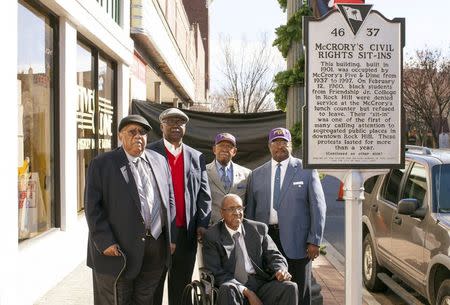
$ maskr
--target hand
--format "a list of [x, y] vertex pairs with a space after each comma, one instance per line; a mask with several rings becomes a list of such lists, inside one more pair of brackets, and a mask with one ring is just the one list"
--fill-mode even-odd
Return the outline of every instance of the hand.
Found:
[[259, 298], [253, 291], [247, 288], [246, 287], [243, 291], [244, 296], [248, 299], [250, 305], [263, 305], [262, 301]]
[[171, 255], [175, 252], [176, 248], [176, 244], [172, 243], [170, 243], [170, 249]]
[[119, 253], [119, 248], [118, 244], [113, 244], [103, 251], [103, 254], [107, 256], [121, 256], [120, 251]]
[[313, 261], [315, 259], [319, 256], [319, 253], [320, 247], [316, 245], [312, 244], [308, 244], [307, 247], [307, 255], [309, 258], [309, 259]]
[[197, 230], [197, 241], [200, 243], [202, 243], [202, 239], [203, 235], [206, 231], [206, 228], [202, 227], [198, 227]]
[[290, 274], [287, 270], [278, 270], [275, 275], [275, 276], [278, 281], [287, 281], [291, 280], [292, 276]]

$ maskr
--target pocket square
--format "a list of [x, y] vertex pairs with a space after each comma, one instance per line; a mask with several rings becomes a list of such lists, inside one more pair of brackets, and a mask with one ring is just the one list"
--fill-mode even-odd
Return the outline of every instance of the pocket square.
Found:
[[302, 187], [304, 183], [303, 181], [294, 181], [293, 184], [295, 186]]
[[127, 184], [129, 183], [129, 179], [126, 166], [122, 166], [120, 169], [125, 180]]

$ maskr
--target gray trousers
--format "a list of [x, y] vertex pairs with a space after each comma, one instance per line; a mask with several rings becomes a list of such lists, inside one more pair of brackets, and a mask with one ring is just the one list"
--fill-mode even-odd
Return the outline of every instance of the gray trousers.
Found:
[[[280, 282], [275, 279], [268, 282], [259, 281], [254, 279], [254, 277], [250, 276], [249, 282], [245, 285], [250, 289], [258, 296], [264, 305], [297, 305], [298, 301], [298, 291], [296, 283], [289, 281]], [[249, 304], [247, 299], [243, 296], [235, 284], [231, 282], [223, 283], [219, 288], [218, 305], [244, 305]]]

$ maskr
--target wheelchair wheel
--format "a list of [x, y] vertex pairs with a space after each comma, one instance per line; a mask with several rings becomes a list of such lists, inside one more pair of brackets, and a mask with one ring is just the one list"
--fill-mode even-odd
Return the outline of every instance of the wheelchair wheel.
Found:
[[182, 305], [211, 305], [210, 302], [208, 295], [205, 292], [205, 290], [203, 286], [199, 281], [196, 280], [186, 286], [183, 292], [182, 299]]

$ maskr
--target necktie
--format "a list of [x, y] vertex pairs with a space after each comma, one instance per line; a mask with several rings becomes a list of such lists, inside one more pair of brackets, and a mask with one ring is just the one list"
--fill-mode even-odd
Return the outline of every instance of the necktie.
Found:
[[275, 173], [274, 185], [273, 196], [273, 205], [274, 209], [278, 211], [278, 210], [280, 206], [280, 202], [281, 184], [280, 182], [281, 178], [281, 163], [278, 163], [277, 166]]
[[151, 233], [154, 238], [157, 239], [161, 233], [162, 230], [161, 221], [159, 210], [160, 209], [159, 205], [155, 199], [155, 195], [153, 189], [149, 176], [149, 174], [145, 167], [141, 158], [138, 158], [135, 164], [139, 175], [140, 181], [137, 186], [142, 208], [142, 213], [144, 220], [146, 228], [150, 228]]
[[239, 238], [240, 234], [241, 233], [237, 232], [233, 235], [233, 239], [235, 244], [235, 256], [236, 260], [235, 271], [234, 275], [236, 280], [238, 280], [240, 283], [245, 284], [248, 280], [248, 275], [245, 269], [245, 264], [243, 252], [239, 242]]
[[221, 167], [222, 176], [221, 179], [222, 182], [225, 190], [227, 193], [230, 190], [231, 186], [231, 182], [226, 172], [226, 168], [225, 167]]

